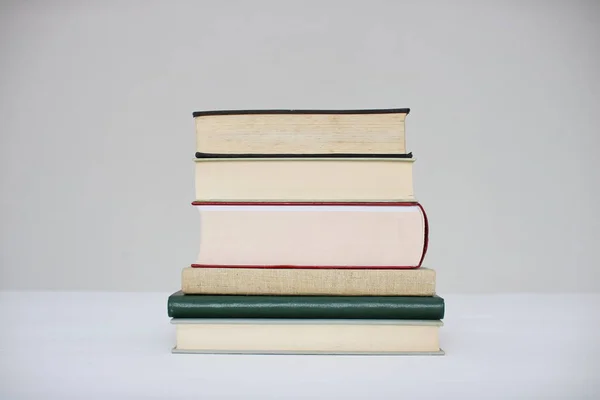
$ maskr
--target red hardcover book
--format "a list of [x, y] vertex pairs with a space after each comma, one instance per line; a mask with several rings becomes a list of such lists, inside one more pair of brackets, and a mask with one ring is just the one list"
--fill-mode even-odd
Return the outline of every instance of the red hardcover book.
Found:
[[193, 202], [200, 214], [200, 248], [197, 260], [191, 267], [294, 268], [367, 269], [396, 269], [419, 268], [427, 251], [429, 229], [425, 209], [417, 202]]

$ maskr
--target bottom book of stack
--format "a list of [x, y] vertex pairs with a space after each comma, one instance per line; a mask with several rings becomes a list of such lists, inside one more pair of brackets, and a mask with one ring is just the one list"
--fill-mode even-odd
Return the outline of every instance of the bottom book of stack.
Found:
[[444, 300], [438, 296], [286, 296], [209, 295], [188, 294], [178, 291], [168, 298], [168, 314], [176, 328], [176, 344], [173, 353], [296, 354], [389, 354], [441, 355], [438, 333], [444, 314]]

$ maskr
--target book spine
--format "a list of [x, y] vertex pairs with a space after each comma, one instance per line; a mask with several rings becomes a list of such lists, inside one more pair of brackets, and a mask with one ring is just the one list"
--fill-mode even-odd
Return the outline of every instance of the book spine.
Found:
[[379, 296], [371, 297], [329, 296], [219, 296], [203, 295], [205, 296], [171, 296], [168, 301], [168, 316], [174, 318], [269, 318], [312, 319], [402, 319], [425, 320], [439, 320], [443, 318], [444, 312], [444, 302], [442, 298], [435, 296], [431, 297]]
[[348, 269], [344, 270], [295, 268], [289, 269], [228, 268], [184, 268], [182, 272], [182, 291], [187, 294], [262, 295], [328, 295], [351, 296], [431, 296], [435, 294], [435, 286], [436, 278], [434, 270], [424, 268], [403, 270], [380, 270]]

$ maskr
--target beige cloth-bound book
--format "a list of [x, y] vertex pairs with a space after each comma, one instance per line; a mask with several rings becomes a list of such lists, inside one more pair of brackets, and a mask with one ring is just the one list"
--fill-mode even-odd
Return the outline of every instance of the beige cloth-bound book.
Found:
[[298, 269], [229, 268], [193, 268], [189, 267], [182, 270], [182, 291], [186, 294], [260, 295], [320, 295], [355, 296], [434, 296], [436, 287], [436, 275], [434, 270], [426, 268], [399, 270]]

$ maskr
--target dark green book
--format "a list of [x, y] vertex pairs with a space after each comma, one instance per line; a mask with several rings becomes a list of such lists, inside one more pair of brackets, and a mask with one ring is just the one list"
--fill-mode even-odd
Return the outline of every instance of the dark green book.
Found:
[[438, 296], [428, 297], [385, 296], [293, 296], [196, 295], [192, 294], [186, 295], [179, 291], [168, 297], [168, 316], [174, 318], [279, 318], [302, 319], [396, 319], [419, 320], [441, 320], [444, 316], [445, 307], [443, 298]]

